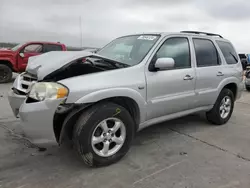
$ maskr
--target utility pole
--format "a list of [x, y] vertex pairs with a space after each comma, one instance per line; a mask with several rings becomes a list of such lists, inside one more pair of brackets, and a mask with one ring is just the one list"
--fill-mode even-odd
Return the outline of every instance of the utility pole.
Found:
[[80, 43], [81, 47], [80, 45], [81, 49], [83, 46], [83, 42], [82, 39], [83, 41], [82, 36], [83, 38], [82, 33], [82, 20], [80, 15], [79, 20], [80, 34]]

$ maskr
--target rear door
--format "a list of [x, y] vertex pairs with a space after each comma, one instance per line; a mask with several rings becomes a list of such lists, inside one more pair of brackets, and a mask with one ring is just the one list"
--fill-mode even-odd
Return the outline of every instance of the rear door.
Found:
[[200, 38], [193, 38], [193, 42], [194, 46], [196, 61], [196, 74], [197, 78], [195, 86], [195, 93], [197, 94], [198, 98], [198, 106], [205, 106], [214, 104], [218, 94], [218, 87], [224, 76], [224, 73], [222, 69], [221, 60], [217, 49], [213, 41], [208, 39]]
[[18, 62], [18, 68], [20, 72], [21, 72], [25, 71], [28, 61], [29, 57], [36, 56], [36, 55], [40, 55], [42, 53], [43, 49], [43, 45], [42, 44], [38, 44], [32, 43], [34, 44], [29, 44], [26, 46], [19, 52], [17, 60]]

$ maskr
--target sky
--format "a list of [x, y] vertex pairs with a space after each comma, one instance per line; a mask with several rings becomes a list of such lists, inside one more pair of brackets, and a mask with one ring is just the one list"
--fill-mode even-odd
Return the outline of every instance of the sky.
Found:
[[250, 35], [248, 35], [250, 27], [250, 0], [160, 0], [0, 0], [0, 42], [21, 42], [38, 40], [47, 41], [59, 41], [70, 46], [76, 46], [101, 47], [115, 38], [123, 35], [144, 32], [178, 32], [182, 30], [196, 30], [221, 34], [225, 38], [229, 39], [234, 45], [239, 53], [250, 53]]

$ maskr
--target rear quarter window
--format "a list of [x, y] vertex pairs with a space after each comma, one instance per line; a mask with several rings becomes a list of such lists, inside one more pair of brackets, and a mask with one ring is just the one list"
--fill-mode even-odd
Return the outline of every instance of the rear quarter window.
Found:
[[237, 64], [238, 62], [238, 57], [236, 52], [233, 47], [231, 43], [223, 41], [216, 41], [216, 43], [217, 43], [219, 47], [222, 52], [227, 64]]
[[63, 50], [61, 45], [51, 44], [44, 44], [44, 52], [47, 53], [45, 52], [56, 51], [62, 51]]

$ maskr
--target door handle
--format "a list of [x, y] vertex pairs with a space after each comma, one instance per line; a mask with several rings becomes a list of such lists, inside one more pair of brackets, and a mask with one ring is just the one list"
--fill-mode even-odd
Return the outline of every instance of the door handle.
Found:
[[224, 76], [224, 74], [223, 73], [219, 71], [217, 74], [217, 76]]
[[182, 79], [185, 80], [193, 80], [193, 77], [189, 75], [187, 75]]

